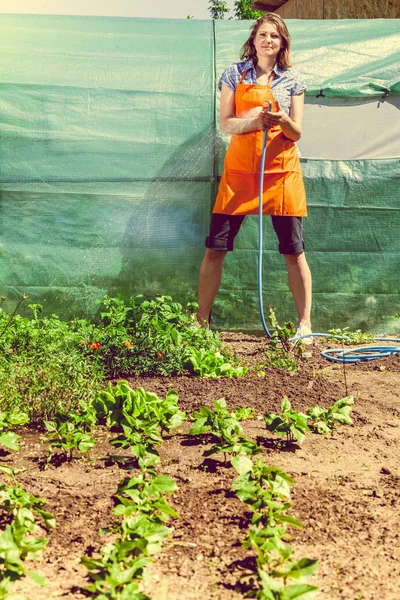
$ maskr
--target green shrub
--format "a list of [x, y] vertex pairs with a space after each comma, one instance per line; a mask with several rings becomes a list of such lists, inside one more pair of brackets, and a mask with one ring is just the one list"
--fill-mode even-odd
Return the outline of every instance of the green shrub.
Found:
[[[85, 321], [62, 322], [55, 315], [38, 320], [38, 305], [33, 305], [34, 319], [29, 319], [16, 315], [3, 335], [0, 345], [0, 410], [12, 410], [16, 408], [27, 412], [31, 419], [42, 417], [49, 418], [57, 412], [77, 408], [80, 399], [89, 399], [95, 396], [103, 384], [104, 374], [102, 366], [93, 356], [82, 351], [82, 341], [94, 327], [89, 322]], [[0, 327], [2, 331], [9, 319], [8, 315], [0, 310]]]
[[146, 300], [141, 296], [131, 297], [127, 304], [119, 298], [105, 298], [102, 303], [101, 322], [94, 334], [95, 338], [87, 341], [86, 351], [89, 353], [95, 351], [97, 358], [104, 367], [107, 377], [127, 377], [141, 374], [152, 375], [173, 375], [186, 373], [189, 365], [192, 348], [209, 353], [221, 353], [221, 344], [218, 334], [207, 329], [187, 326], [195, 323], [194, 304], [189, 302], [185, 310], [180, 303], [176, 303], [168, 296], [157, 297], [153, 300]]

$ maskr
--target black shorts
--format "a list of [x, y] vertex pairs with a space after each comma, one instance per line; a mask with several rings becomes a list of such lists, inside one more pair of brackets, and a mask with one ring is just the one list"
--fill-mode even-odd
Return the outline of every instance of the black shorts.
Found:
[[[233, 251], [234, 239], [238, 233], [245, 216], [218, 214], [212, 214], [209, 236], [206, 239], [206, 247], [210, 249], [225, 251]], [[298, 254], [304, 251], [304, 244], [302, 232], [302, 217], [278, 216], [272, 216], [272, 223], [279, 241], [279, 252], [282, 254]]]

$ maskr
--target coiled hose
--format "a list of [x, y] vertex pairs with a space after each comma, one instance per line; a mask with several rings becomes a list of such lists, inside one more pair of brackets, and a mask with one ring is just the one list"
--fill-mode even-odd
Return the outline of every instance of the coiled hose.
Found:
[[[329, 349], [321, 351], [321, 355], [329, 361], [347, 363], [364, 362], [386, 357], [400, 353], [400, 346], [388, 346], [366, 346], [349, 349]], [[260, 170], [259, 185], [258, 234], [258, 296], [260, 317], [263, 328], [267, 336], [271, 338], [272, 336], [266, 324], [263, 307], [262, 286], [262, 242], [263, 238], [262, 221], [264, 170], [267, 144], [268, 134], [268, 129], [264, 133]], [[290, 342], [295, 342], [308, 337], [318, 337], [335, 338], [341, 340], [350, 339], [345, 336], [336, 336], [326, 333], [313, 333], [292, 338], [291, 337]], [[374, 337], [375, 341], [379, 341], [392, 342], [400, 344], [400, 338], [392, 338]], [[272, 109], [270, 104], [268, 110]]]

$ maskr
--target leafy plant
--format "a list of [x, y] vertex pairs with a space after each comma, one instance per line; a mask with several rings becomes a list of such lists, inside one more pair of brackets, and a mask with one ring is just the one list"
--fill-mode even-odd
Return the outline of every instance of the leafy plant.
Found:
[[[54, 515], [42, 509], [45, 503], [42, 499], [34, 497], [19, 486], [8, 486], [0, 484], [0, 502], [2, 526], [3, 531], [0, 535], [0, 579], [1, 583], [0, 592], [4, 598], [8, 598], [8, 588], [11, 583], [26, 575], [41, 585], [44, 585], [44, 578], [38, 574], [27, 570], [24, 565], [25, 559], [33, 559], [47, 544], [47, 538], [37, 538], [32, 535], [38, 516], [46, 528], [51, 530], [55, 525]], [[7, 473], [14, 478], [14, 473]], [[3, 468], [1, 472], [7, 472]]]
[[288, 600], [292, 598], [311, 598], [318, 588], [301, 583], [293, 585], [287, 585], [291, 579], [296, 579], [301, 581], [312, 574], [316, 569], [317, 561], [308, 559], [294, 560], [291, 549], [284, 541], [287, 525], [302, 527], [295, 517], [286, 512], [291, 508], [290, 497], [290, 487], [293, 482], [290, 476], [277, 468], [267, 466], [260, 459], [253, 462], [249, 457], [234, 457], [231, 462], [240, 475], [234, 482], [231, 489], [236, 492], [237, 497], [248, 505], [252, 511], [251, 525], [242, 544], [246, 548], [250, 548], [256, 551], [256, 585], [247, 592], [246, 596], [269, 600]]
[[115, 514], [123, 517], [122, 522], [114, 529], [118, 535], [117, 540], [101, 548], [99, 558], [82, 557], [81, 562], [89, 570], [92, 582], [86, 589], [90, 595], [98, 600], [108, 599], [123, 600], [150, 600], [148, 596], [140, 592], [139, 581], [143, 578], [144, 570], [154, 554], [160, 551], [163, 540], [173, 531], [164, 525], [170, 516], [180, 516], [167, 503], [162, 495], [166, 493], [172, 493], [178, 489], [172, 479], [164, 475], [158, 475], [150, 469], [134, 478], [125, 478], [118, 487], [116, 498], [118, 502], [115, 508]]
[[127, 381], [122, 380], [113, 387], [109, 382], [107, 389], [99, 394], [93, 405], [100, 423], [104, 423], [110, 427], [122, 429], [122, 433], [112, 440], [110, 444], [123, 448], [129, 448], [133, 455], [138, 458], [139, 465], [142, 469], [158, 460], [158, 454], [155, 448], [162, 440], [162, 432], [168, 432], [172, 429], [180, 426], [186, 418], [186, 414], [179, 410], [178, 403], [178, 393], [174, 390], [168, 390], [165, 399], [160, 399], [156, 394], [147, 392], [142, 388], [132, 389]]
[[287, 397], [284, 397], [281, 404], [282, 414], [269, 413], [265, 416], [266, 428], [272, 433], [276, 433], [279, 437], [283, 438], [286, 436], [287, 441], [292, 443], [296, 439], [300, 444], [304, 441], [306, 433], [310, 431], [308, 427], [307, 422], [309, 417], [303, 413], [294, 411], [291, 406], [291, 404]]
[[281, 326], [272, 307], [270, 305], [269, 310], [269, 318], [274, 329], [270, 339], [268, 341], [268, 345], [265, 354], [265, 359], [256, 366], [256, 370], [263, 375], [263, 368], [267, 367], [286, 370], [292, 372], [296, 370], [298, 360], [303, 356], [304, 350], [304, 345], [299, 342], [292, 343], [290, 340], [294, 335], [296, 330], [292, 322], [286, 322]]
[[[140, 295], [132, 298], [126, 303], [119, 298], [105, 298], [102, 303], [101, 317], [102, 321], [97, 330], [96, 341], [99, 345], [95, 356], [101, 361], [109, 377], [131, 376], [143, 373], [151, 375], [165, 375], [180, 374], [186, 371], [188, 360], [188, 351], [192, 348], [209, 352], [219, 352], [221, 345], [218, 334], [204, 328], [191, 328], [187, 326], [195, 320], [195, 303], [188, 303], [185, 310], [178, 302], [173, 302], [171, 296], [160, 296], [148, 301]], [[90, 353], [90, 346], [86, 345], [86, 350]]]
[[43, 421], [48, 434], [43, 439], [49, 443], [49, 454], [47, 460], [49, 463], [53, 455], [53, 448], [61, 449], [67, 461], [71, 461], [73, 457], [73, 451], [77, 450], [81, 453], [86, 453], [95, 446], [95, 441], [89, 433], [85, 432], [82, 426], [73, 422], [72, 420], [64, 420], [64, 416], [60, 416], [53, 421]]
[[360, 330], [350, 331], [348, 326], [342, 329], [338, 328], [328, 330], [328, 333], [332, 335], [326, 339], [333, 342], [340, 340], [346, 345], [369, 343], [374, 342], [375, 338], [373, 334], [364, 333]]
[[7, 447], [9, 449], [17, 451], [19, 447], [18, 441], [21, 437], [11, 430], [14, 426], [21, 426], [25, 424], [29, 421], [29, 416], [25, 413], [21, 411], [13, 410], [15, 411], [3, 412], [0, 411], [0, 445]]
[[301, 528], [300, 523], [293, 517], [283, 516], [292, 505], [287, 501], [290, 497], [290, 487], [293, 483], [292, 478], [278, 468], [266, 466], [261, 460], [253, 461], [247, 457], [237, 457], [232, 459], [232, 464], [238, 472], [239, 476], [232, 485], [232, 489], [240, 500], [247, 503], [253, 510], [252, 523], [257, 525], [260, 520], [272, 527], [285, 523]]
[[174, 481], [169, 477], [165, 475], [161, 475], [151, 472], [149, 481], [146, 479], [145, 474], [139, 474], [133, 478], [126, 478], [119, 484], [116, 497], [119, 502], [115, 509], [115, 514], [127, 517], [137, 513], [145, 515], [149, 521], [157, 523], [164, 523], [168, 521], [170, 516], [178, 518], [178, 514], [166, 501], [162, 494], [176, 492], [178, 488]]
[[352, 395], [351, 395], [337, 401], [330, 408], [321, 408], [317, 405], [307, 410], [307, 413], [312, 421], [310, 424], [310, 428], [314, 431], [321, 434], [327, 434], [333, 431], [334, 428], [337, 423], [352, 425], [352, 420], [350, 414], [355, 401]]
[[234, 415], [227, 410], [225, 398], [214, 401], [214, 411], [207, 407], [203, 406], [191, 416], [195, 420], [188, 434], [197, 435], [205, 433], [211, 433], [220, 440], [210, 448], [204, 452], [205, 457], [217, 453], [224, 453], [226, 461], [226, 454], [244, 454], [253, 455], [260, 451], [256, 443], [245, 438], [243, 434], [243, 430], [239, 422]]
[[241, 421], [249, 419], [254, 419], [256, 415], [255, 411], [253, 408], [249, 407], [239, 407], [232, 413], [231, 413], [237, 421]]
[[242, 366], [235, 366], [230, 362], [228, 361], [226, 356], [220, 352], [213, 352], [202, 349], [191, 348], [186, 352], [187, 364], [193, 372], [201, 377], [240, 377], [245, 375], [248, 369]]
[[[290, 600], [294, 599], [307, 600], [311, 600], [318, 591], [317, 587], [302, 583], [298, 584], [287, 585], [278, 581], [259, 568], [258, 573], [261, 586], [254, 596], [260, 600]], [[315, 572], [317, 565], [315, 560], [310, 568], [307, 563], [303, 568], [299, 562], [293, 564], [293, 574], [298, 574], [302, 577], [308, 576]]]
[[99, 558], [81, 557], [81, 563], [89, 570], [92, 583], [85, 588], [90, 595], [98, 600], [105, 600], [109, 599], [122, 600], [150, 600], [148, 596], [140, 592], [138, 580], [142, 579], [145, 566], [152, 560], [149, 556], [132, 555], [132, 548], [131, 544], [117, 540], [114, 544], [110, 543], [101, 548]]
[[83, 339], [92, 335], [93, 327], [88, 321], [78, 320], [67, 322], [60, 321], [55, 315], [39, 319], [39, 305], [30, 305], [33, 312], [33, 320], [16, 314], [10, 322], [8, 315], [0, 309], [0, 328], [3, 327], [3, 336], [0, 348], [0, 403], [4, 411], [12, 411], [17, 407], [27, 413], [31, 419], [48, 418], [61, 410], [76, 409], [80, 399], [90, 400], [100, 388], [104, 376], [102, 366], [94, 360], [93, 353], [84, 355], [82, 344]]
[[186, 417], [185, 413], [179, 410], [178, 403], [178, 395], [175, 389], [168, 390], [164, 399], [159, 398], [156, 394], [145, 391], [141, 386], [134, 391], [126, 380], [121, 380], [114, 386], [109, 382], [106, 391], [100, 392], [93, 406], [100, 423], [104, 423], [111, 427], [126, 424], [131, 426], [140, 431], [145, 429], [148, 424], [155, 424], [160, 427], [162, 431], [169, 431], [180, 426], [184, 421]]

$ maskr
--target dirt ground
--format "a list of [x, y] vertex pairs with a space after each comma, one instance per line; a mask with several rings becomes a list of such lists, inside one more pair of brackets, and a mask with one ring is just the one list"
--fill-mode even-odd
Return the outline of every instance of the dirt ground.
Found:
[[[398, 600], [400, 581], [400, 355], [368, 363], [344, 366], [325, 361], [318, 353], [326, 344], [316, 341], [311, 359], [302, 362], [297, 374], [268, 369], [264, 378], [248, 375], [241, 379], [134, 378], [130, 384], [163, 395], [171, 388], [178, 390], [181, 409], [189, 413], [204, 405], [212, 406], [214, 400], [225, 396], [228, 408], [253, 407], [258, 418], [243, 423], [245, 434], [260, 443], [264, 461], [290, 473], [295, 481], [292, 494], [293, 512], [304, 526], [303, 530], [291, 529], [290, 543], [297, 557], [319, 558], [319, 569], [310, 582], [320, 586], [320, 598], [326, 600]], [[241, 543], [249, 523], [249, 514], [245, 506], [229, 491], [236, 472], [224, 465], [222, 456], [204, 461], [203, 453], [207, 446], [187, 435], [190, 424], [186, 423], [159, 448], [162, 460], [158, 471], [173, 476], [180, 490], [169, 500], [181, 515], [181, 519], [173, 521], [174, 533], [149, 569], [150, 578], [145, 584], [145, 591], [155, 600], [238, 600], [244, 598], [241, 580], [252, 559], [252, 553], [242, 548]], [[96, 433], [97, 445], [85, 459], [42, 468], [46, 447], [37, 431], [24, 430], [20, 452], [1, 456], [1, 462], [24, 470], [18, 477], [19, 482], [32, 493], [46, 500], [57, 521], [56, 529], [49, 534], [49, 544], [37, 562], [29, 566], [47, 577], [48, 587], [44, 589], [26, 580], [14, 587], [33, 600], [56, 598], [79, 600], [84, 597], [82, 588], [87, 582], [85, 569], [78, 564], [81, 556], [94, 553], [106, 541], [98, 532], [113, 521], [113, 496], [120, 480], [130, 473], [114, 460], [117, 451], [108, 444], [109, 432], [100, 428]], [[354, 394], [353, 426], [341, 426], [330, 436], [308, 435], [302, 446], [284, 450], [276, 448], [262, 418], [265, 413], [279, 410], [282, 397], [288, 396], [296, 410], [305, 410], [313, 405], [328, 406], [347, 394]], [[246, 363], [254, 363], [263, 356], [264, 339], [240, 334], [225, 334], [224, 338], [234, 353]]]

